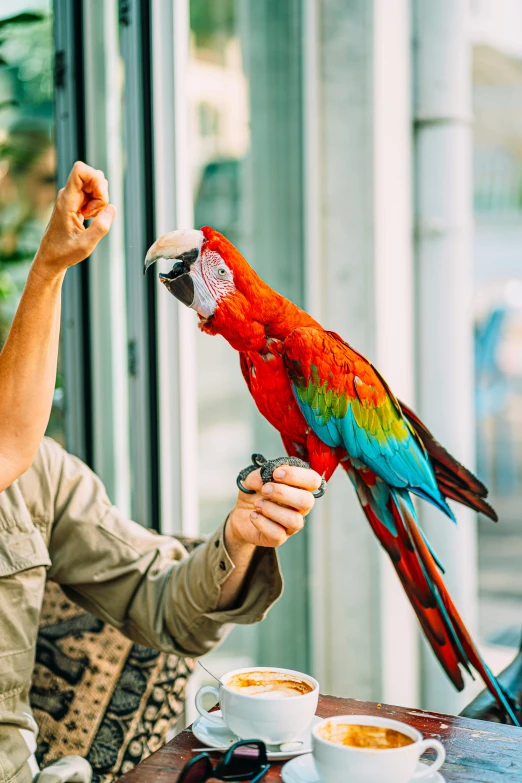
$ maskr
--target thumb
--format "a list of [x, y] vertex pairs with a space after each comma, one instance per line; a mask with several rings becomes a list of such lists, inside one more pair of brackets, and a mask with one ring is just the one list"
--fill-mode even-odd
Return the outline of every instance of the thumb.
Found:
[[84, 235], [85, 239], [85, 243], [90, 247], [91, 251], [103, 237], [109, 232], [116, 213], [115, 205], [109, 204], [93, 219], [90, 225], [86, 230]]
[[253, 490], [257, 492], [261, 491], [263, 484], [261, 477], [260, 470], [257, 470], [250, 473], [242, 483], [244, 487], [248, 489]]

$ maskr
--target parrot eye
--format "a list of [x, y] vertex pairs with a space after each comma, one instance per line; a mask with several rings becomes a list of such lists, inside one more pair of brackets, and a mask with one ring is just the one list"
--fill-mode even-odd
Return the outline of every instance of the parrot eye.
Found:
[[223, 267], [219, 267], [221, 268], [218, 268], [217, 272], [220, 277], [225, 277], [227, 274], [227, 269]]

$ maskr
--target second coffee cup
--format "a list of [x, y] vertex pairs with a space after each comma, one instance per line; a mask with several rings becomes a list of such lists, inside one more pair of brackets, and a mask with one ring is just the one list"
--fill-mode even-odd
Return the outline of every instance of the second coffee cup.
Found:
[[[241, 739], [260, 739], [269, 744], [275, 745], [296, 740], [308, 729], [311, 724], [317, 708], [319, 692], [319, 686], [316, 680], [310, 676], [296, 671], [273, 667], [259, 667], [235, 670], [222, 676], [220, 687], [206, 686], [200, 689], [196, 696], [196, 708], [201, 715], [219, 727], [225, 726]], [[212, 694], [219, 701], [222, 717], [209, 713], [202, 705], [202, 697], [206, 694]]]

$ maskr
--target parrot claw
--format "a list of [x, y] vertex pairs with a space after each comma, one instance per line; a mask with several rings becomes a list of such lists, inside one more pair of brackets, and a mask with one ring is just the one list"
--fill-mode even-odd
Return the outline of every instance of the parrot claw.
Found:
[[244, 487], [242, 483], [247, 477], [251, 473], [259, 468], [262, 468], [267, 462], [263, 455], [255, 453], [252, 456], [252, 464], [239, 472], [236, 481], [237, 485], [241, 492], [248, 494], [255, 494], [255, 490], [251, 490]]
[[[237, 485], [241, 492], [248, 494], [255, 494], [255, 490], [251, 490], [244, 487], [242, 483], [250, 473], [260, 468], [263, 485], [273, 480], [273, 472], [278, 466], [285, 465], [299, 467], [310, 468], [310, 464], [296, 457], [283, 457], [267, 461], [262, 454], [254, 453], [252, 456], [252, 464], [239, 472], [236, 481]], [[323, 496], [325, 492], [327, 484], [324, 478], [322, 478], [320, 487], [317, 491], [312, 493], [315, 499]]]

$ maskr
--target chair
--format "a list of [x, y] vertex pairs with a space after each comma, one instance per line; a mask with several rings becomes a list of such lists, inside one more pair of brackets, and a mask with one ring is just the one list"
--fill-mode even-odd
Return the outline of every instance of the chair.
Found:
[[[93, 768], [93, 783], [111, 783], [164, 744], [173, 733], [183, 712], [187, 681], [195, 666], [195, 660], [155, 651], [134, 643], [122, 635], [119, 631], [88, 613], [70, 601], [56, 583], [47, 582], [40, 620], [33, 684], [30, 697], [34, 715], [39, 727], [37, 758], [41, 768], [66, 755], [77, 755], [86, 758]], [[183, 539], [183, 543], [190, 552], [202, 541]]]
[[[465, 717], [489, 721], [499, 723], [507, 723], [506, 719], [502, 711], [488, 690], [483, 690], [479, 694], [460, 714]], [[521, 646], [517, 655], [510, 665], [503, 670], [497, 678], [500, 682], [515, 698], [519, 705], [522, 705], [522, 641]], [[519, 721], [522, 725], [522, 707], [515, 711]]]

